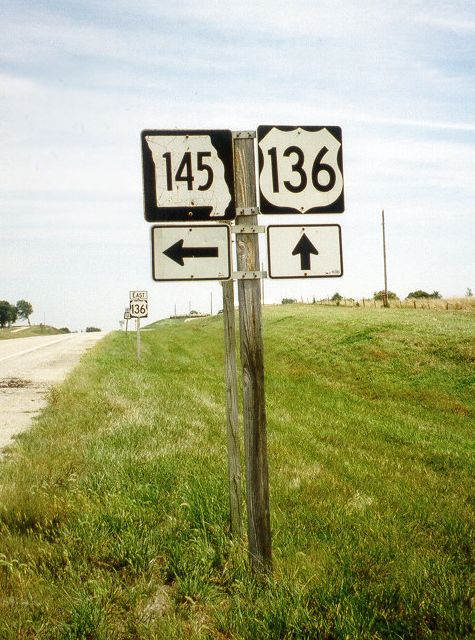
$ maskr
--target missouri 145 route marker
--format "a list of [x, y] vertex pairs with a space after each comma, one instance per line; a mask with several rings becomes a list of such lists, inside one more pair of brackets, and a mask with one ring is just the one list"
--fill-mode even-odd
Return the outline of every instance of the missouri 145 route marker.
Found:
[[226, 220], [235, 218], [234, 186], [231, 130], [146, 130], [141, 133], [143, 169], [145, 217], [148, 222], [192, 222], [208, 220]]

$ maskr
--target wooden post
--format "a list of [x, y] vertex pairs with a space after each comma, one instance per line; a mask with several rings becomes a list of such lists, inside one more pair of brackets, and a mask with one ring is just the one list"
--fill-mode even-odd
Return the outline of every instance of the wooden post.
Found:
[[387, 271], [386, 248], [385, 227], [384, 208], [382, 211], [382, 228], [383, 248], [384, 270], [384, 284], [383, 305], [385, 308], [389, 307], [388, 295], [387, 282]]
[[137, 343], [137, 360], [140, 361], [141, 357], [141, 348], [140, 327], [140, 318], [136, 318], [136, 323]]
[[[246, 473], [248, 529], [248, 540], [252, 572], [257, 573], [264, 573], [271, 570], [272, 561], [269, 497], [264, 372], [262, 329], [260, 292], [260, 278], [253, 279], [238, 279], [239, 315], [240, 323], [240, 345], [243, 376], [243, 409]], [[235, 199], [237, 211], [241, 208], [248, 211], [257, 205], [256, 190], [254, 144], [254, 138], [236, 133], [234, 139]], [[258, 234], [237, 234], [236, 239], [237, 263], [238, 271], [247, 273], [260, 270]], [[257, 225], [257, 215], [237, 215], [236, 225]]]
[[238, 422], [238, 408], [235, 319], [234, 298], [234, 285], [232, 280], [222, 283], [223, 293], [223, 314], [225, 349], [226, 411], [227, 439], [228, 471], [228, 476], [230, 503], [230, 516], [231, 532], [233, 536], [242, 538], [242, 500], [240, 454], [240, 448]]

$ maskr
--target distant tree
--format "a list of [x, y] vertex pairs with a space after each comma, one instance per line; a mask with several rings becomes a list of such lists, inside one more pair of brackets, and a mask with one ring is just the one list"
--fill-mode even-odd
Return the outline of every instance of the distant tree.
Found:
[[68, 327], [64, 327], [59, 329], [60, 333], [64, 333], [66, 334], [71, 333], [69, 328]]
[[419, 299], [420, 298], [430, 298], [430, 294], [429, 293], [422, 290], [417, 290], [412, 292], [411, 292], [407, 295], [406, 299], [413, 298]]
[[425, 298], [426, 299], [439, 299], [443, 296], [437, 291], [433, 291], [432, 294], [422, 290], [417, 290], [412, 292], [411, 292], [407, 295], [406, 299], [412, 298], [421, 299]]
[[99, 328], [94, 327], [90, 326], [92, 327], [87, 327], [85, 331], [88, 332], [99, 332], [102, 330]]
[[29, 317], [33, 312], [33, 308], [30, 302], [22, 299], [17, 302], [16, 307], [19, 318], [27, 320], [29, 325], [31, 326], [30, 322]]
[[282, 300], [282, 304], [292, 304], [297, 302], [297, 300], [292, 298], [283, 298]]
[[[383, 300], [384, 292], [385, 294], [384, 290], [380, 290], [382, 291], [375, 292], [373, 298], [377, 301]], [[397, 294], [393, 292], [388, 290], [387, 295], [387, 296], [389, 300], [393, 300], [398, 299]]]
[[466, 297], [472, 297], [473, 295], [472, 289], [471, 288], [467, 288], [466, 293]]
[[8, 301], [2, 300], [0, 303], [0, 326], [2, 327], [9, 326], [16, 321], [17, 317], [17, 310], [15, 306], [11, 305]]
[[337, 292], [332, 296], [331, 301], [336, 302], [336, 303], [338, 306], [343, 298], [338, 292]]

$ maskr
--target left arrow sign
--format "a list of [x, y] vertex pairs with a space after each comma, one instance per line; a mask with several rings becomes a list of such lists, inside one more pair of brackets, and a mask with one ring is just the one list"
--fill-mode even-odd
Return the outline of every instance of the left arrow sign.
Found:
[[205, 224], [201, 225], [162, 225], [152, 227], [152, 271], [153, 279], [157, 281], [208, 280], [227, 280], [231, 278], [232, 269], [230, 228], [228, 224], [220, 224], [214, 225]]
[[173, 260], [182, 266], [184, 266], [184, 258], [214, 258], [219, 256], [219, 247], [184, 247], [184, 240], [182, 239], [175, 243], [163, 252], [166, 256]]

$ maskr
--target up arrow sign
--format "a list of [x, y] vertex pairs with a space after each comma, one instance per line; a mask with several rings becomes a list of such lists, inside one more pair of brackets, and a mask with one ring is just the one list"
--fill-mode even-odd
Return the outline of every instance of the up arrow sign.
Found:
[[152, 261], [153, 279], [157, 281], [205, 280], [228, 280], [231, 276], [230, 229], [227, 224], [208, 225], [159, 225], [152, 227]]
[[343, 275], [343, 264], [341, 240], [341, 230], [339, 225], [324, 224], [320, 225], [271, 225], [267, 226], [268, 272], [270, 278], [308, 278], [339, 277]]
[[310, 270], [311, 263], [310, 256], [311, 254], [318, 255], [318, 251], [309, 239], [307, 235], [304, 233], [293, 250], [291, 255], [296, 255], [300, 254], [300, 269], [306, 271]]

